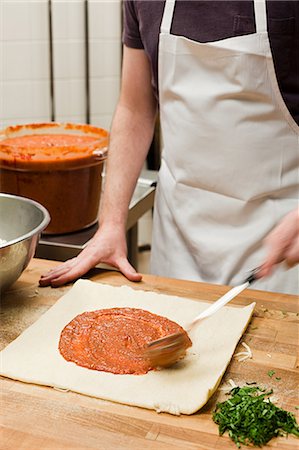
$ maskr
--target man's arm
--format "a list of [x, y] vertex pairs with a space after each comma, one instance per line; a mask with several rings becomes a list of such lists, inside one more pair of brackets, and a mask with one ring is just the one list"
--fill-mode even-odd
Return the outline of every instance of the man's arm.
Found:
[[98, 231], [78, 256], [64, 263], [41, 277], [40, 286], [59, 286], [78, 278], [99, 263], [104, 263], [117, 267], [130, 281], [139, 281], [141, 277], [130, 264], [127, 259], [126, 232], [126, 224], [130, 200], [153, 137], [157, 106], [151, 87], [151, 73], [149, 61], [143, 50], [124, 47], [121, 93], [112, 124], [105, 182], [105, 188], [101, 203]]

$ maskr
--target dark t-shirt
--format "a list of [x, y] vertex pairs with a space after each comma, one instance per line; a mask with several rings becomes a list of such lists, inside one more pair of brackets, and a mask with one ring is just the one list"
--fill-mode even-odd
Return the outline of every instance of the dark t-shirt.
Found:
[[[255, 33], [254, 7], [252, 0], [225, 0], [215, 1], [177, 0], [176, 2], [171, 32], [176, 35], [181, 35], [199, 42], [210, 42], [241, 35]], [[285, 102], [290, 112], [299, 125], [299, 2], [295, 0], [282, 1], [278, 0], [269, 0], [267, 4], [268, 32], [278, 83]], [[158, 40], [164, 5], [164, 0], [124, 0], [124, 22], [123, 43], [130, 48], [144, 49], [150, 59], [152, 70], [152, 83], [156, 96], [158, 89]]]

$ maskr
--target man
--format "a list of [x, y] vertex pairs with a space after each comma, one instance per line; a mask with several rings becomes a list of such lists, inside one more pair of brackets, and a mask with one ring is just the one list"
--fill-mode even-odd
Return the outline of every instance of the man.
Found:
[[[126, 255], [125, 226], [129, 202], [152, 139], [158, 104], [161, 119], [162, 155], [155, 206], [152, 251], [152, 271], [159, 275], [225, 284], [238, 284], [249, 269], [261, 265], [260, 277], [270, 274], [275, 264], [284, 259], [291, 264], [298, 262], [298, 200], [299, 104], [297, 36], [295, 25], [299, 15], [298, 2], [232, 1], [124, 1], [124, 52], [121, 94], [112, 125], [105, 191], [102, 203], [99, 231], [78, 257], [65, 263], [41, 278], [40, 284], [57, 286], [80, 276], [100, 262], [112, 264], [133, 282], [142, 278], [129, 264]], [[298, 292], [298, 269], [285, 270], [281, 265], [273, 277], [262, 278], [256, 288], [291, 293]]]

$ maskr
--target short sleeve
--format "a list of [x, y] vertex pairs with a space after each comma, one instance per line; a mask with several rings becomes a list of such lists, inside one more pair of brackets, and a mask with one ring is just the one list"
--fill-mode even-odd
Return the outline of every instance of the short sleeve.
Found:
[[128, 47], [138, 49], [142, 49], [144, 48], [141, 37], [139, 29], [139, 24], [137, 11], [136, 11], [135, 7], [137, 3], [136, 1], [127, 0], [123, 0], [123, 31], [122, 42]]

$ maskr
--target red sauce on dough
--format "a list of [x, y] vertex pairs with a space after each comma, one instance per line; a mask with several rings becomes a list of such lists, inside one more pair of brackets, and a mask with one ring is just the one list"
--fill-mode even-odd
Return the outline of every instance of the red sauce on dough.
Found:
[[108, 309], [86, 312], [75, 317], [63, 330], [60, 337], [59, 350], [62, 356], [67, 360], [90, 369], [121, 374], [144, 374], [153, 369], [150, 362], [145, 356], [144, 352], [148, 343], [155, 340], [173, 333], [182, 332], [186, 334], [186, 349], [192, 344], [183, 328], [174, 322], [164, 317], [156, 315], [144, 310], [133, 308], [113, 308]]

